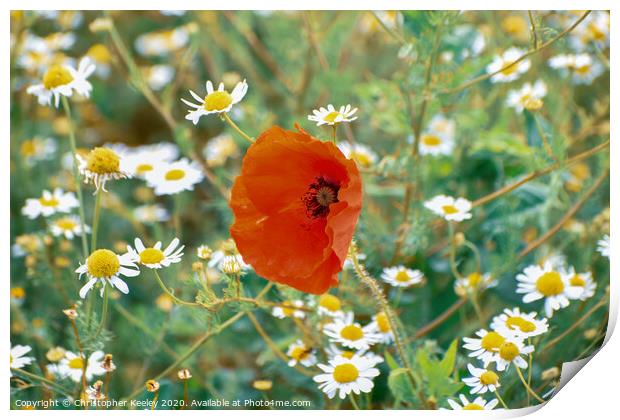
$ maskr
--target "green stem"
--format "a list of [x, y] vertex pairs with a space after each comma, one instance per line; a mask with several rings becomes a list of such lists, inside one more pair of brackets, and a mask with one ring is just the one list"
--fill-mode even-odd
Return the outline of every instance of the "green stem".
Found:
[[[530, 352], [529, 355], [528, 374], [527, 383], [531, 388], [532, 371], [533, 365], [532, 367], [533, 359], [533, 352]], [[527, 397], [527, 404], [529, 407], [530, 401], [530, 396], [528, 392]], [[529, 336], [527, 340], [528, 341], [528, 345], [531, 345], [531, 339]]]
[[449, 220], [448, 224], [450, 241], [450, 266], [452, 273], [457, 280], [463, 277], [459, 272], [455, 261], [456, 255], [456, 251], [455, 236], [453, 222]]
[[334, 145], [337, 141], [337, 124], [333, 124], [335, 125], [332, 125], [332, 138]]
[[251, 143], [255, 142], [254, 138], [253, 138], [248, 135], [235, 124], [229, 116], [228, 113], [224, 113], [222, 114], [221, 114], [223, 119], [236, 131], [243, 137]]
[[95, 250], [97, 247], [97, 237], [98, 229], [100, 214], [101, 204], [102, 188], [98, 188], [96, 192], [95, 205], [94, 204], [93, 217], [92, 231], [91, 240], [91, 250]]
[[105, 282], [103, 288], [104, 286], [104, 290], [102, 306], [102, 311], [100, 324], [95, 334], [95, 337], [98, 337], [105, 325], [107, 317], [108, 308], [109, 292], [109, 288], [107, 282]]
[[58, 391], [61, 391], [62, 395], [69, 396], [73, 393], [63, 387], [57, 384], [56, 383], [36, 374], [23, 370], [19, 368], [11, 368], [11, 370], [29, 378], [39, 381], [43, 383], [52, 388], [54, 388]]
[[180, 305], [193, 306], [201, 306], [198, 303], [185, 301], [176, 297], [173, 293], [171, 293], [159, 275], [157, 269], [153, 269], [156, 279], [162, 289], [166, 294], [172, 298], [174, 302]]
[[88, 248], [85, 227], [85, 220], [84, 203], [81, 185], [81, 178], [79, 172], [77, 161], [77, 151], [75, 135], [70, 106], [67, 97], [61, 95], [63, 107], [65, 111], [69, 125], [69, 138], [72, 155], [72, 160], [73, 172], [79, 204], [79, 213], [81, 232], [82, 251], [84, 260], [88, 257]]
[[349, 398], [351, 402], [351, 403], [355, 410], [360, 410], [360, 409], [356, 401], [355, 400], [353, 393], [352, 392], [349, 394]]
[[[509, 409], [509, 408], [501, 397], [499, 393], [498, 392], [497, 387], [494, 392], [496, 396], [501, 404], [505, 409]], [[529, 394], [528, 395], [529, 397]]]
[[[527, 392], [531, 395], [537, 400], [541, 403], [545, 403], [545, 400], [540, 397], [527, 383], [519, 367], [515, 365], [519, 378], [524, 386]], [[530, 368], [531, 370], [531, 365]]]

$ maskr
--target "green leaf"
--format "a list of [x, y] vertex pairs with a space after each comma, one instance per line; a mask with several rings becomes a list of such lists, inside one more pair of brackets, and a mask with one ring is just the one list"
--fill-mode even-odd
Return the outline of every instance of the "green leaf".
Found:
[[399, 366], [391, 354], [387, 351], [385, 351], [384, 354], [385, 360], [390, 370], [395, 370], [399, 368]]
[[388, 377], [388, 386], [391, 392], [394, 396], [396, 400], [407, 402], [414, 404], [418, 402], [418, 399], [415, 394], [414, 390], [408, 377], [408, 373], [406, 368], [398, 368], [391, 371]]
[[454, 368], [456, 357], [458, 343], [458, 339], [453, 340], [445, 354], [444, 357], [440, 363], [440, 367], [443, 373], [448, 376], [451, 375]]

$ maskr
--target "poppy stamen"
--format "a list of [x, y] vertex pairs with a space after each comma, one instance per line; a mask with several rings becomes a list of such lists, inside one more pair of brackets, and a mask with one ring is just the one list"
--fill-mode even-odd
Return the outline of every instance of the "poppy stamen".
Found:
[[313, 219], [321, 217], [326, 217], [329, 213], [329, 206], [334, 203], [338, 202], [338, 193], [340, 186], [336, 183], [329, 180], [322, 176], [315, 178], [315, 181], [309, 185], [308, 190], [302, 198], [302, 200], [306, 206], [306, 213], [308, 217]]

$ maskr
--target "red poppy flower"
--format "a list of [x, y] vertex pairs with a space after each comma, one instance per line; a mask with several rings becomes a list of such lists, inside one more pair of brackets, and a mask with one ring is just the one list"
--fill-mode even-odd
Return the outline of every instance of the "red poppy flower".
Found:
[[236, 220], [229, 230], [245, 262], [252, 265], [257, 274], [271, 281], [286, 284], [304, 292], [320, 294], [337, 284], [337, 275], [342, 269], [361, 209], [362, 189], [359, 172], [353, 160], [347, 159], [333, 143], [320, 141], [297, 127], [299, 132], [287, 131], [275, 126], [262, 133], [249, 148], [243, 160], [241, 173], [234, 182], [230, 204]]

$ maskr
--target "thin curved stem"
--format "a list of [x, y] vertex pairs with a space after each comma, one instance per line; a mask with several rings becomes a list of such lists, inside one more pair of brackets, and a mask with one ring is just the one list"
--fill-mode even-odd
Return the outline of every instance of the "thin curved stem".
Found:
[[[186, 352], [181, 355], [169, 366], [154, 378], [156, 381], [172, 372], [176, 368], [186, 360], [203, 345], [206, 341], [220, 333], [240, 319], [250, 311], [245, 312], [239, 312], [229, 318], [218, 326], [207, 332], [200, 337]], [[273, 284], [269, 283], [257, 294], [256, 299], [260, 299], [270, 290]], [[144, 389], [140, 387], [127, 397], [124, 398], [123, 401], [128, 401], [136, 397]]]
[[72, 156], [72, 163], [74, 179], [76, 185], [76, 189], [79, 205], [78, 213], [79, 213], [81, 233], [81, 241], [84, 261], [88, 256], [88, 247], [85, 226], [85, 218], [84, 203], [81, 183], [81, 179], [78, 168], [77, 159], [77, 150], [74, 127], [73, 123], [71, 110], [68, 99], [63, 95], [61, 95], [63, 107], [67, 118], [69, 130], [69, 138]]
[[512, 62], [507, 64], [501, 68], [494, 72], [481, 75], [452, 89], [446, 89], [440, 93], [449, 94], [453, 94], [466, 89], [480, 82], [488, 79], [495, 75], [500, 73], [516, 65], [530, 56], [543, 50], [564, 37], [576, 28], [592, 11], [587, 11], [576, 21], [569, 27], [553, 38], [536, 48], [530, 50]]
[[356, 401], [355, 400], [353, 392], [352, 391], [349, 395], [349, 398], [352, 405], [355, 410], [360, 410], [360, 409]]
[[545, 403], [545, 400], [540, 397], [527, 383], [519, 367], [515, 365], [519, 378], [528, 393], [541, 403]]
[[24, 370], [19, 368], [11, 368], [11, 370], [29, 378], [36, 380], [52, 388], [56, 388], [57, 391], [61, 391], [65, 396], [71, 396], [72, 392], [50, 380], [38, 375]]
[[180, 305], [191, 306], [201, 306], [199, 303], [195, 302], [191, 302], [185, 301], [176, 297], [173, 293], [171, 293], [159, 275], [157, 269], [153, 269], [153, 271], [155, 275], [155, 277], [161, 288], [168, 296], [172, 298], [174, 302]]
[[504, 408], [505, 409], [509, 409], [509, 408], [500, 395], [497, 389], [497, 387], [494, 392], [495, 395], [501, 404]]
[[229, 116], [228, 113], [225, 113], [221, 114], [223, 119], [238, 133], [247, 140], [251, 143], [252, 143], [256, 140], [255, 139], [248, 135], [235, 124]]
[[107, 282], [103, 286], [104, 288], [101, 318], [99, 326], [97, 330], [96, 329], [95, 337], [98, 337], [101, 332], [103, 329], [106, 323], [108, 310], [109, 292], [109, 288]]
[[97, 246], [97, 238], [99, 222], [101, 205], [102, 188], [97, 188], [95, 202], [93, 213], [92, 231], [91, 238], [91, 250], [94, 251]]

